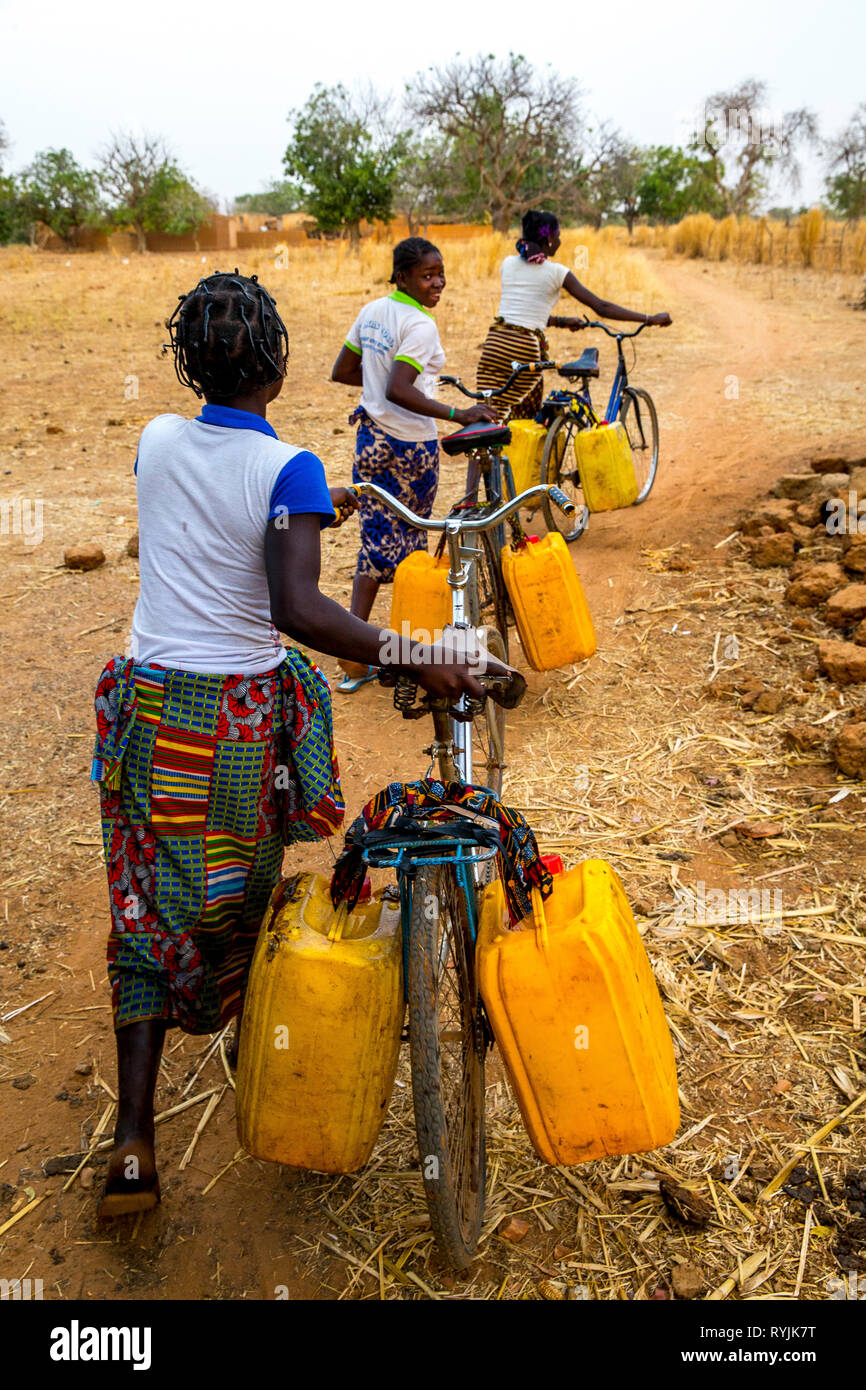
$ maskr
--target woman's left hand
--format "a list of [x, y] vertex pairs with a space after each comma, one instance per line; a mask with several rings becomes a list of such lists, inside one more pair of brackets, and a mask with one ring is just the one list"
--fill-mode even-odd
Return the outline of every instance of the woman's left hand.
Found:
[[340, 486], [329, 488], [329, 492], [334, 509], [337, 514], [335, 519], [331, 524], [332, 529], [342, 525], [352, 514], [360, 509], [360, 498], [350, 489]]

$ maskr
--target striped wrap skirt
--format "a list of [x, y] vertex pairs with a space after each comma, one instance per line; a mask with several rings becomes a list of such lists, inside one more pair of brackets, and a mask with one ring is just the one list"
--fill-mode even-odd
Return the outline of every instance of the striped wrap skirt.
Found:
[[[509, 324], [497, 317], [489, 328], [476, 372], [476, 389], [497, 389], [504, 385], [512, 371], [512, 361], [532, 363], [546, 359], [548, 355], [547, 341], [542, 331]], [[493, 404], [501, 418], [525, 419], [534, 417], [541, 407], [544, 394], [543, 372], [521, 373], [504, 395], [497, 398]]]

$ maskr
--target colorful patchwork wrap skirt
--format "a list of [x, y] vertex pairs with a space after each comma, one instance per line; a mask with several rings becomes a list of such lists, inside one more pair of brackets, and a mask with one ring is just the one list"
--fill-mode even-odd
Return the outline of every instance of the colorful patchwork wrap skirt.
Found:
[[[374, 482], [425, 519], [431, 516], [439, 479], [439, 459], [438, 440], [420, 441], [404, 441], [388, 435], [359, 406], [349, 419], [350, 424], [358, 422], [355, 457], [353, 467], [353, 482]], [[412, 552], [427, 549], [427, 532], [407, 525], [374, 499], [364, 497], [361, 501], [360, 514], [361, 549], [358, 556], [357, 573], [371, 577], [381, 583], [391, 583], [398, 564]]]
[[[541, 361], [548, 357], [547, 341], [542, 331], [509, 324], [498, 317], [488, 331], [476, 372], [476, 390], [497, 389], [503, 386], [511, 374], [513, 361], [529, 363]], [[520, 419], [532, 419], [541, 407], [544, 393], [544, 378], [542, 372], [532, 373], [523, 372], [519, 375], [505, 394], [496, 398], [492, 403], [501, 418]]]
[[111, 913], [108, 964], [115, 1028], [154, 1018], [196, 1034], [215, 1031], [240, 1012], [251, 958], [264, 912], [280, 873], [284, 844], [330, 836], [341, 825], [345, 810], [333, 744], [330, 691], [323, 674], [302, 653], [293, 650], [275, 671], [256, 677], [192, 673], [114, 659], [103, 670], [95, 695], [97, 738], [91, 779], [100, 783], [101, 816]]

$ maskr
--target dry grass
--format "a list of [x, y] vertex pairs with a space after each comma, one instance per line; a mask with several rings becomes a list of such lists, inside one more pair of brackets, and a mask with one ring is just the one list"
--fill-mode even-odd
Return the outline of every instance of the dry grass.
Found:
[[674, 254], [720, 261], [725, 260], [790, 268], [800, 266], [834, 273], [859, 274], [866, 271], [866, 219], [855, 223], [826, 219], [820, 209], [812, 208], [788, 224], [764, 218], [730, 216], [716, 221], [707, 213], [694, 214], [669, 227], [635, 227], [634, 244], [638, 247], [663, 248]]

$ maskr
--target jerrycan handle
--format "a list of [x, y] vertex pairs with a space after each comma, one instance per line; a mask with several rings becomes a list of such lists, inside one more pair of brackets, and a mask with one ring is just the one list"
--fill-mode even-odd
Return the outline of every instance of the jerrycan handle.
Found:
[[534, 886], [531, 891], [532, 914], [536, 937], [536, 943], [539, 949], [546, 950], [548, 946], [548, 931], [543, 900], [540, 891]]
[[336, 911], [333, 922], [328, 934], [328, 941], [333, 943], [338, 942], [342, 939], [342, 934], [345, 928], [349, 913], [347, 902], [343, 901], [339, 905]]

